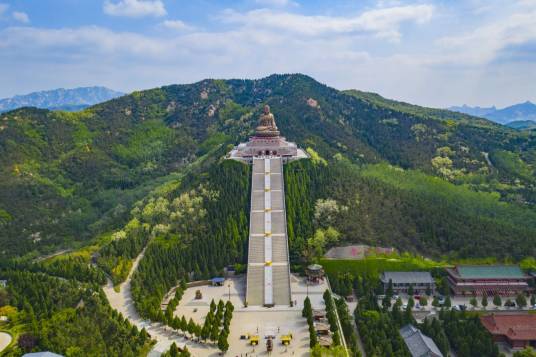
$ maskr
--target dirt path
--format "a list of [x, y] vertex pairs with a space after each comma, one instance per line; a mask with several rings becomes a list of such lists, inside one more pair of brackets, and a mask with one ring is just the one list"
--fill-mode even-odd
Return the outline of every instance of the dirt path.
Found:
[[134, 261], [126, 280], [119, 287], [119, 292], [115, 292], [113, 284], [110, 278], [107, 279], [107, 284], [103, 289], [109, 301], [111, 306], [117, 310], [134, 323], [138, 325], [135, 321], [142, 322], [141, 319], [134, 306], [131, 294], [131, 279], [133, 274], [137, 269], [139, 263], [143, 257], [147, 247], [146, 246]]
[[0, 332], [0, 352], [4, 350], [10, 344], [12, 340], [12, 338], [10, 334], [4, 332]]
[[46, 255], [35, 258], [34, 261], [36, 263], [52, 258], [56, 256], [64, 254], [72, 251], [72, 249], [62, 249], [62, 250]]

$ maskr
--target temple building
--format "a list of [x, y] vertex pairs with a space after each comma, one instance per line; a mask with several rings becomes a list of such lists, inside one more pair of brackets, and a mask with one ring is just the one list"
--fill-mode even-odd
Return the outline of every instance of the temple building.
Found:
[[263, 306], [270, 307], [278, 305], [291, 305], [290, 270], [284, 188], [283, 164], [289, 161], [308, 157], [304, 151], [298, 148], [295, 143], [288, 142], [281, 135], [269, 106], [265, 105], [254, 136], [250, 138], [248, 142], [239, 144], [229, 154], [228, 158], [252, 164], [251, 199], [250, 224], [246, 289], [246, 306]]
[[429, 337], [425, 335], [418, 329], [412, 325], [408, 324], [400, 328], [399, 332], [403, 339], [412, 357], [443, 357], [443, 355], [433, 340]]
[[507, 343], [512, 348], [517, 349], [521, 349], [529, 346], [536, 347], [536, 315], [532, 314], [514, 313], [512, 314], [493, 314], [485, 316], [481, 316], [480, 319], [482, 324], [492, 336], [494, 342], [498, 342]]
[[483, 265], [481, 266], [458, 266], [446, 269], [448, 276], [449, 287], [455, 295], [480, 295], [493, 296], [497, 294], [503, 296], [513, 296], [530, 291], [531, 289], [528, 283], [530, 279], [517, 265]]
[[417, 272], [385, 272], [381, 274], [380, 279], [385, 292], [391, 283], [394, 294], [407, 294], [411, 286], [415, 295], [428, 293], [429, 291], [430, 295], [435, 295], [435, 281], [429, 272]]
[[284, 137], [280, 136], [280, 132], [276, 125], [274, 116], [270, 111], [270, 107], [265, 105], [254, 136], [250, 137], [249, 141], [238, 145], [229, 153], [229, 158], [252, 163], [254, 157], [272, 156], [279, 157], [285, 162], [295, 159], [307, 158], [308, 156], [305, 152], [297, 147], [296, 143], [286, 141]]

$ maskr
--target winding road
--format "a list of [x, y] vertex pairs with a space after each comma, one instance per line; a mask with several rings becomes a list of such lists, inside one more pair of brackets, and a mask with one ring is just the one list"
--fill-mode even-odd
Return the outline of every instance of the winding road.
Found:
[[12, 340], [12, 336], [9, 334], [4, 332], [0, 332], [0, 352], [1, 352], [10, 344]]
[[106, 285], [103, 289], [111, 306], [118, 311], [134, 325], [136, 325], [139, 329], [144, 328], [157, 342], [148, 355], [150, 357], [156, 357], [167, 351], [173, 342], [179, 345], [186, 344], [190, 352], [195, 356], [218, 356], [218, 351], [214, 346], [200, 344], [190, 341], [179, 334], [170, 328], [160, 323], [155, 323], [148, 320], [143, 320], [138, 313], [135, 308], [131, 293], [131, 279], [145, 253], [146, 246], [134, 261], [132, 267], [126, 280], [119, 287], [119, 292], [115, 291], [112, 281], [109, 278]]

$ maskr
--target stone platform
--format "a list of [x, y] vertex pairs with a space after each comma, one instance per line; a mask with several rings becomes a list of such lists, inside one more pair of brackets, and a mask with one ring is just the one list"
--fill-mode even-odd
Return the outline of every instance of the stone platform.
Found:
[[281, 157], [285, 163], [286, 162], [297, 159], [306, 158], [309, 156], [302, 150], [297, 147], [296, 143], [286, 141], [284, 137], [280, 136], [270, 137], [254, 136], [249, 139], [249, 141], [235, 146], [229, 154], [229, 158], [250, 163], [252, 163], [254, 157], [270, 156]]

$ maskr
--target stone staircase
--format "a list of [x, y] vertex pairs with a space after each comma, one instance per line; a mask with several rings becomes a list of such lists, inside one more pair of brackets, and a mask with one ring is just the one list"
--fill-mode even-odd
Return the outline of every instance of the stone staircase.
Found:
[[248, 265], [247, 276], [247, 300], [249, 305], [254, 306], [263, 305], [264, 285], [261, 283], [264, 279], [264, 268], [262, 265], [258, 266], [254, 266]]
[[280, 157], [253, 158], [250, 224], [250, 233], [248, 253], [248, 269], [246, 299], [248, 305], [255, 306], [263, 305], [267, 306], [282, 305], [289, 305], [291, 297], [290, 290], [290, 280], [286, 223], [286, 215], [284, 202], [283, 163]]
[[273, 281], [274, 301], [282, 303], [278, 305], [289, 304], [291, 298], [289, 286], [290, 281], [289, 270], [288, 265], [273, 265]]

